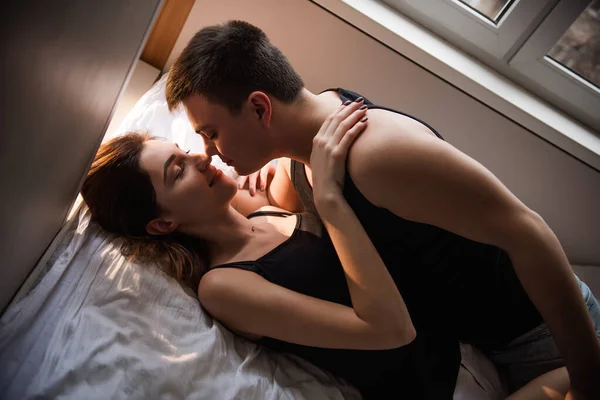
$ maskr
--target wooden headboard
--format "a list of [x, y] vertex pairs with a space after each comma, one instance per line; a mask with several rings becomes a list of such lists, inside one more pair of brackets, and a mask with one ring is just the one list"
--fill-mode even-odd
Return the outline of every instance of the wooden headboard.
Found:
[[162, 70], [165, 65], [175, 43], [185, 23], [190, 11], [194, 4], [195, 0], [164, 0], [160, 13], [149, 36], [140, 58], [147, 63], [160, 70]]

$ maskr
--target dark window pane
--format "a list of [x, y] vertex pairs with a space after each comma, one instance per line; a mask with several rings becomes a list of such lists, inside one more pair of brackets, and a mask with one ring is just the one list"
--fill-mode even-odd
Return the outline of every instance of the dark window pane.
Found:
[[548, 53], [547, 56], [600, 88], [600, 0], [594, 0], [575, 21]]

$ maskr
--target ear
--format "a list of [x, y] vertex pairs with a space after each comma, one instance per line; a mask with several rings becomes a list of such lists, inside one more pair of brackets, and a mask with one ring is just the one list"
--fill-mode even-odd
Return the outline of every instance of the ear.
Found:
[[148, 234], [155, 235], [165, 235], [173, 232], [177, 229], [178, 225], [177, 223], [159, 218], [157, 218], [150, 221], [146, 226], [146, 230]]
[[255, 91], [249, 95], [248, 100], [252, 107], [254, 113], [256, 117], [261, 123], [267, 127], [270, 125], [270, 121], [272, 116], [272, 104], [270, 99], [268, 95], [263, 92], [259, 91]]

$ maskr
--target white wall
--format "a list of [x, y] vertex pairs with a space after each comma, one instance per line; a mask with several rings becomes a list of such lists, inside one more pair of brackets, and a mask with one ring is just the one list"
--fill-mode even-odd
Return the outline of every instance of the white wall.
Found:
[[600, 173], [583, 164], [412, 62], [382, 45], [308, 0], [221, 0], [217, 2], [206, 0], [197, 0], [167, 63], [169, 67], [195, 32], [205, 26], [233, 19], [242, 19], [261, 27], [271, 39], [289, 58], [312, 92], [339, 86], [358, 91], [377, 103], [410, 113], [427, 121], [451, 143], [483, 164], [495, 174], [524, 202], [543, 216], [559, 237], [572, 263], [600, 265]]

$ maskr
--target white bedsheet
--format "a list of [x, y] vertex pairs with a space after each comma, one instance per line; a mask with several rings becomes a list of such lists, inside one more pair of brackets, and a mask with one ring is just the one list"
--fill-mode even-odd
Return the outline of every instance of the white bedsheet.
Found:
[[[103, 232], [90, 218], [89, 212], [85, 207], [78, 215], [50, 263], [52, 267], [31, 293], [5, 313], [0, 322], [0, 399], [9, 399], [258, 399], [360, 399], [358, 392], [310, 364], [299, 359], [272, 353], [226, 330], [203, 311], [193, 293], [187, 293], [173, 280], [162, 273], [157, 268], [126, 262], [118, 250], [118, 240]], [[469, 346], [461, 346], [463, 359], [454, 400], [497, 400], [505, 397], [499, 379], [491, 363]]]
[[270, 353], [250, 342], [231, 334], [202, 311], [195, 297], [187, 293], [173, 280], [167, 277], [156, 268], [126, 262], [117, 249], [118, 239], [113, 239], [91, 222], [89, 212], [84, 208], [66, 239], [52, 268], [28, 296], [5, 313], [2, 319], [0, 350], [3, 365], [0, 369], [0, 398], [15, 399], [43, 397], [83, 399], [130, 398], [277, 399], [281, 398], [308, 399], [356, 397], [353, 390], [336, 384], [329, 376], [306, 363]]
[[[301, 360], [271, 353], [244, 339], [236, 337], [210, 318], [200, 307], [197, 299], [156, 268], [126, 262], [117, 249], [118, 241], [100, 230], [84, 207], [79, 213], [66, 236], [49, 262], [49, 271], [27, 296], [7, 310], [0, 321], [0, 399], [59, 398], [86, 399], [143, 399], [154, 398], [177, 399], [286, 399], [359, 398], [356, 390], [336, 381], [329, 375]], [[141, 129], [176, 141], [183, 149], [202, 150], [202, 140], [193, 133], [183, 114], [172, 116], [166, 109], [163, 78], [143, 97], [125, 119], [116, 133]], [[229, 174], [234, 173], [216, 158], [215, 164]]]
[[[89, 211], [84, 206], [73, 220], [65, 237], [47, 264], [48, 271], [28, 295], [8, 309], [0, 320], [0, 399], [66, 398], [73, 399], [349, 399], [361, 398], [356, 390], [334, 379], [328, 374], [300, 359], [272, 353], [244, 339], [233, 335], [203, 312], [194, 293], [187, 293], [174, 281], [153, 267], [126, 262], [118, 250], [118, 240], [102, 231], [90, 218]], [[195, 134], [181, 111], [174, 114], [168, 112], [164, 96], [165, 76], [146, 93], [129, 113], [113, 136], [132, 130], [143, 130], [179, 143], [180, 148], [203, 152], [203, 140]], [[466, 346], [462, 349], [463, 365], [454, 399], [459, 400], [502, 398], [498, 375], [487, 359]], [[232, 177], [236, 173], [215, 157], [212, 163]]]

